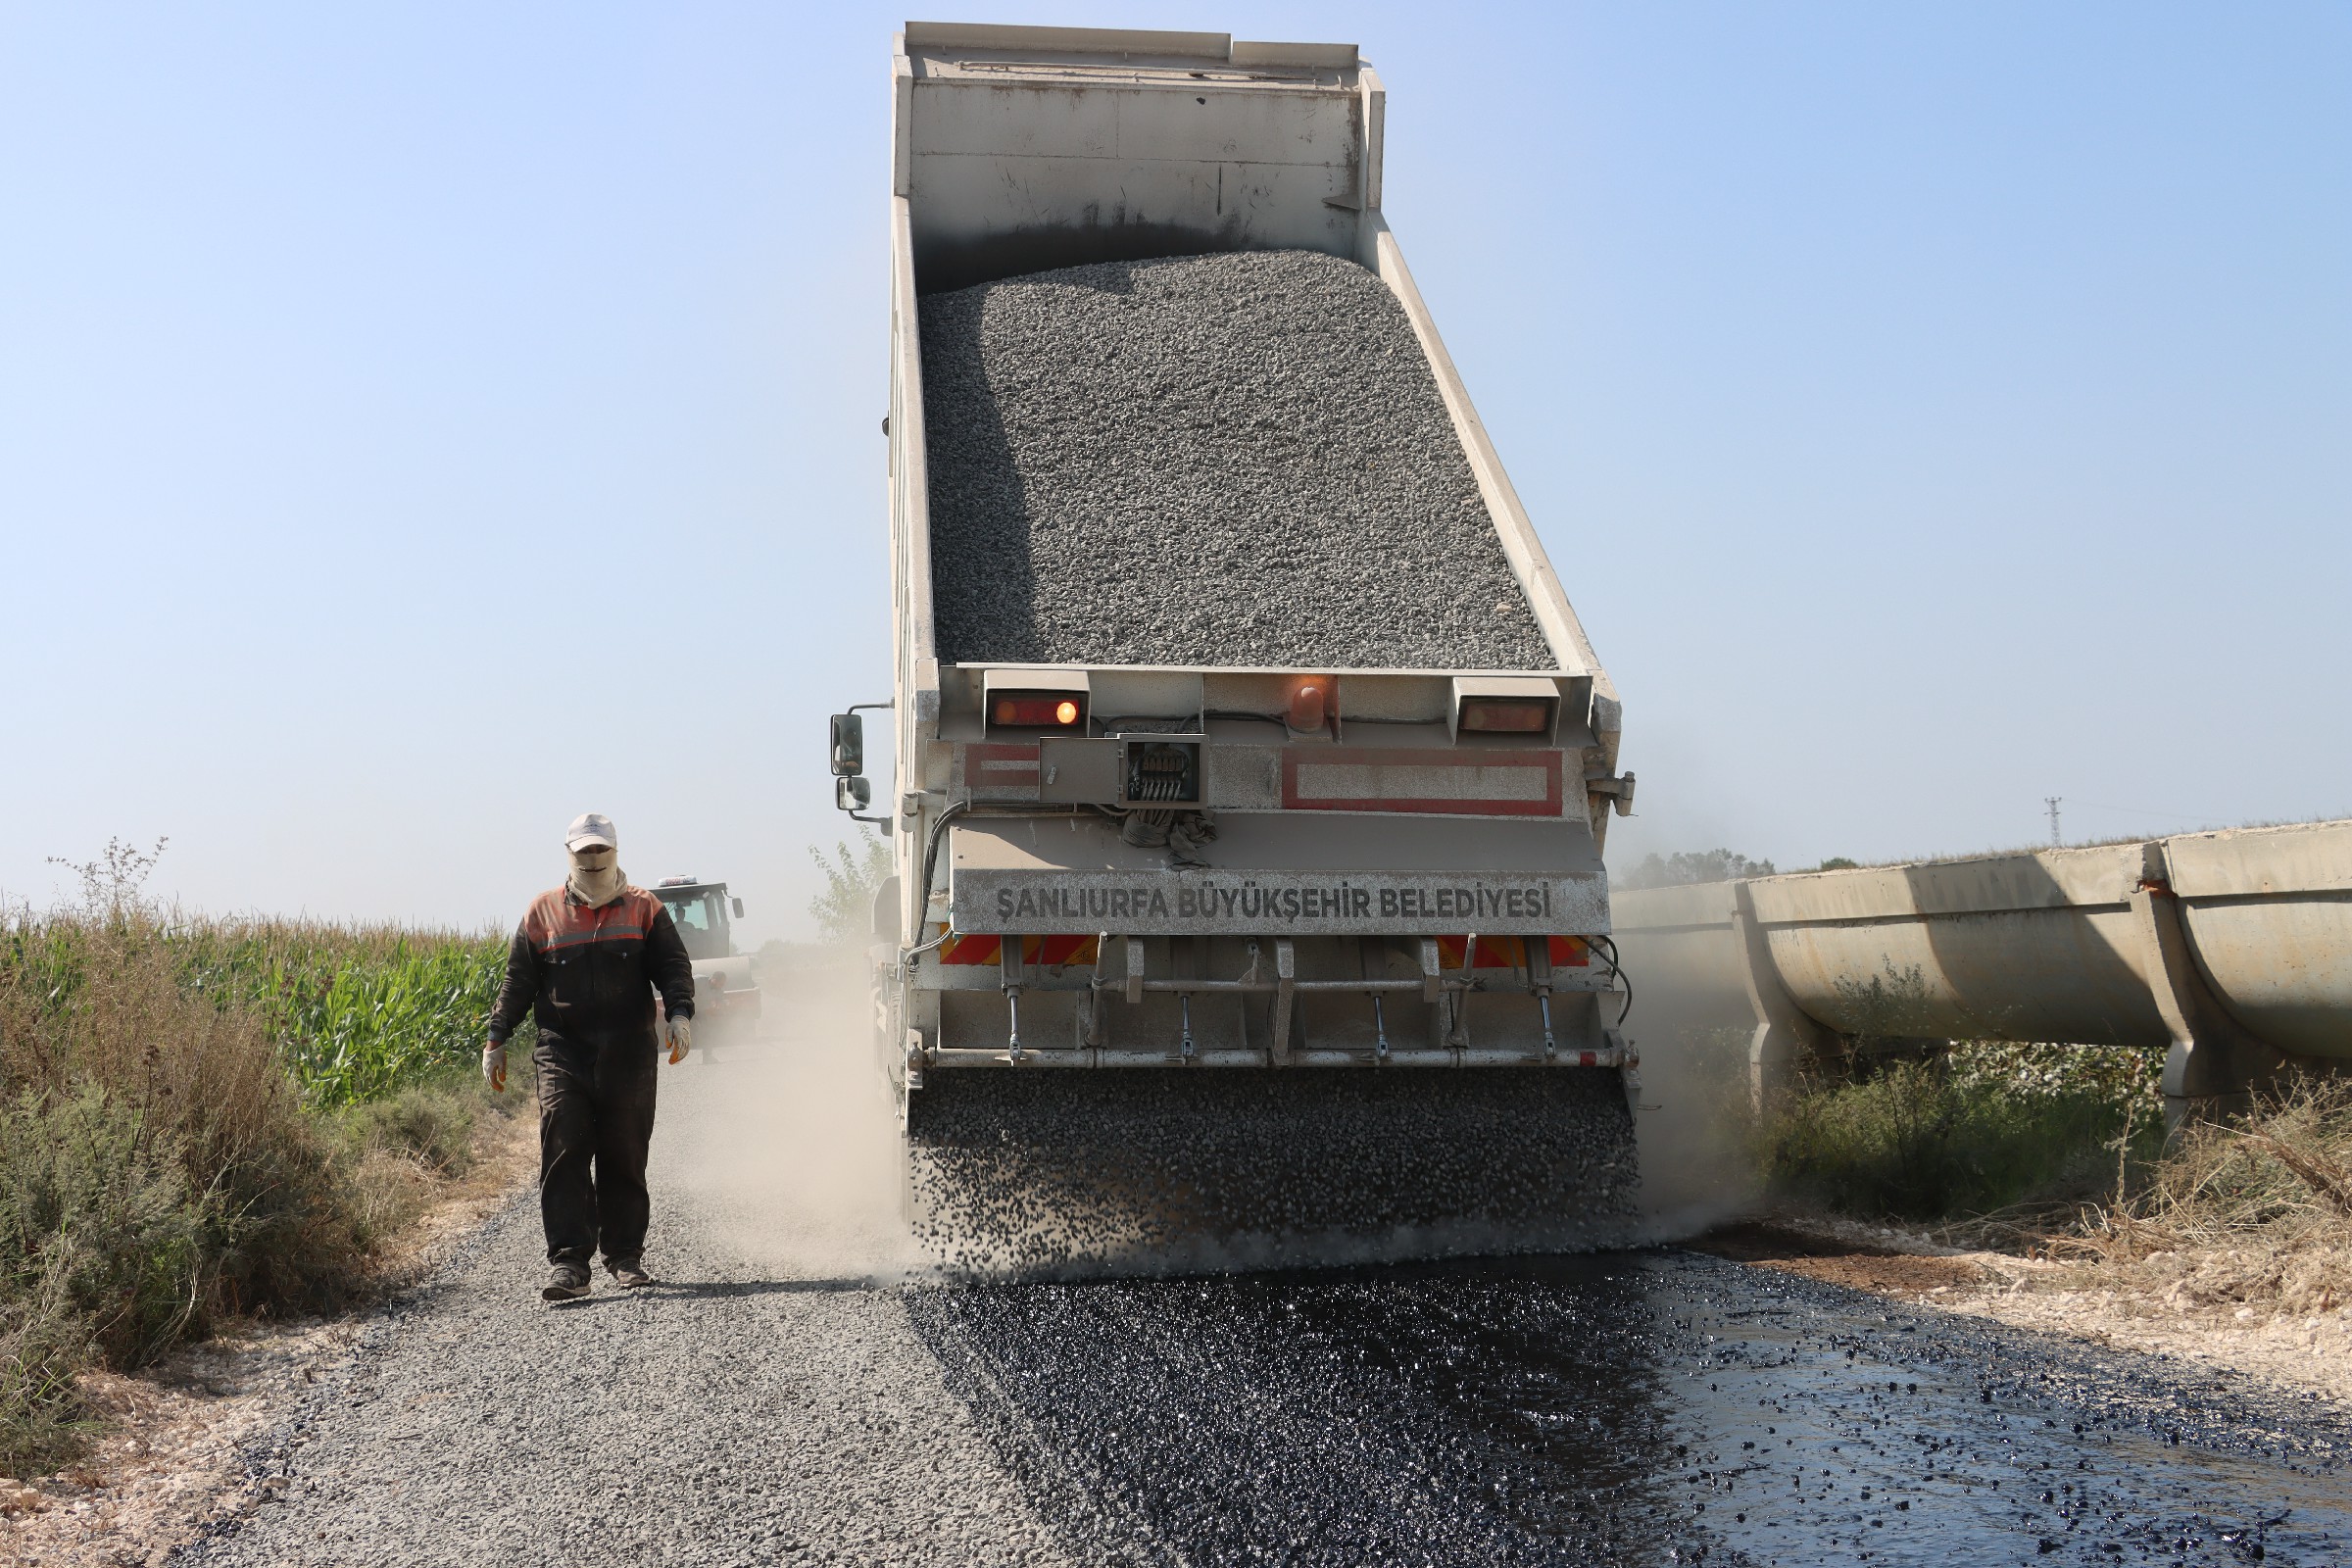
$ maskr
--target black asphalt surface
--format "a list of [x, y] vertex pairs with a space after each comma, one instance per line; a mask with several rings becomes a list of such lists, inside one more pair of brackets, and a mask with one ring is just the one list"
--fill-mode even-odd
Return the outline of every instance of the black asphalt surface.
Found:
[[2352, 1421], [2342, 1409], [2274, 1396], [2159, 1358], [2106, 1351], [1946, 1314], [1896, 1310], [1878, 1298], [1678, 1250], [1211, 1278], [924, 1290], [909, 1296], [911, 1318], [1042, 1516], [1080, 1536], [1092, 1560], [1184, 1564], [2250, 1562], [2334, 1564], [2352, 1561]]

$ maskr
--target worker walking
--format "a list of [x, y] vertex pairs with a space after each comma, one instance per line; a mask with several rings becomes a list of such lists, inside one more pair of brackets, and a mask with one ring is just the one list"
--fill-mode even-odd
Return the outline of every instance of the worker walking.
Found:
[[[542, 1216], [552, 1276], [541, 1296], [552, 1302], [589, 1294], [591, 1261], [601, 1245], [608, 1269], [623, 1288], [652, 1284], [641, 1259], [651, 1210], [645, 1170], [655, 1117], [657, 1057], [663, 1044], [675, 1065], [690, 1050], [695, 984], [689, 956], [670, 915], [654, 894], [628, 884], [616, 861], [616, 833], [610, 817], [588, 812], [572, 820], [564, 838], [571, 867], [564, 884], [535, 899], [510, 945], [505, 981], [489, 1021], [482, 1070], [493, 1091], [505, 1092], [506, 1046], [527, 1007], [537, 1023], [536, 1068], [540, 1117]], [[659, 989], [664, 1016], [658, 1030], [653, 992]]]

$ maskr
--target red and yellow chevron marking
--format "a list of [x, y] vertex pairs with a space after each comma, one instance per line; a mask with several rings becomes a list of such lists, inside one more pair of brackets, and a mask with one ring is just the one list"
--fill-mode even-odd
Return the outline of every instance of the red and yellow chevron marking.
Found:
[[[1097, 961], [1099, 939], [1091, 936], [1060, 935], [1056, 936], [1027, 936], [1020, 938], [1023, 962], [1035, 965], [1091, 965]], [[999, 963], [1004, 938], [998, 935], [950, 935], [937, 951], [940, 963], [974, 965]]]
[[[1513, 936], [1478, 936], [1475, 968], [1524, 967], [1528, 961], [1527, 939]], [[1554, 936], [1547, 939], [1550, 963], [1555, 967], [1588, 967], [1591, 960], [1590, 949], [1583, 939], [1570, 936]], [[1466, 949], [1472, 939], [1465, 937], [1439, 937], [1441, 969], [1463, 969]]]

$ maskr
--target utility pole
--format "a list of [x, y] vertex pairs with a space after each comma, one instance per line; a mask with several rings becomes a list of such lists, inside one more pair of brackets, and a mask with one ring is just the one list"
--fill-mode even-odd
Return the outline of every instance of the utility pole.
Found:
[[2050, 843], [2053, 848], [2063, 847], [2060, 825], [2060, 812], [2061, 797], [2046, 797], [2045, 801], [2050, 826]]

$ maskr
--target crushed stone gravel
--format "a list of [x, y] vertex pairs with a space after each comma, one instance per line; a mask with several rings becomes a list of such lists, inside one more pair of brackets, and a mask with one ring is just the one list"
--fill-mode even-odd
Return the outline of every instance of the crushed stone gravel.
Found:
[[1296, 1260], [1591, 1249], [1628, 1244], [1637, 1229], [1638, 1155], [1633, 1119], [1617, 1073], [1570, 1068], [1481, 1067], [1434, 1070], [1217, 1070], [1127, 1068], [1099, 1071], [938, 1071], [908, 1104], [916, 1234], [950, 1274], [1047, 1273], [1143, 1261], [1152, 1269], [1275, 1265]]
[[550, 1305], [537, 1297], [547, 1273], [535, 1193], [503, 1209], [421, 1289], [400, 1298], [368, 1324], [352, 1358], [246, 1453], [262, 1497], [239, 1517], [209, 1527], [192, 1560], [249, 1568], [623, 1564], [980, 1564], [1047, 1568], [1075, 1563], [988, 1447], [909, 1323], [904, 1298], [885, 1284], [897, 1257], [856, 1226], [895, 1207], [895, 1192], [872, 1168], [871, 1139], [836, 1136], [848, 1122], [889, 1133], [888, 1102], [861, 1053], [817, 1053], [797, 1043], [716, 1050], [702, 1046], [686, 1063], [662, 1069], [651, 1172], [656, 1210], [646, 1257], [655, 1285], [622, 1291], [599, 1265], [589, 1298]]
[[[366, 1330], [355, 1355], [243, 1450], [259, 1498], [174, 1560], [239, 1565], [945, 1563], [1200, 1565], [2009, 1562], [2343, 1563], [2352, 1544], [2352, 1410], [2282, 1398], [2225, 1374], [1899, 1304], [1806, 1279], [1675, 1250], [1062, 1281], [909, 1284], [897, 1206], [894, 1119], [858, 1042], [860, 998], [847, 988], [826, 1034], [759, 1054], [710, 1052], [664, 1075], [655, 1164], [654, 1288], [544, 1305], [535, 1205], [525, 1197]], [[1466, 1160], [1505, 1146], [1493, 1132], [1464, 1146]], [[1000, 1102], [1015, 1133], [1032, 1110]]]
[[1403, 308], [1375, 274], [1348, 261], [1309, 251], [1271, 251], [1113, 263], [1042, 272], [922, 297], [920, 305], [936, 642], [943, 661], [1304, 667], [1550, 668], [1555, 663], [1508, 563]]
[[1056, 1564], [1071, 1562], [989, 1452], [910, 1329], [899, 1296], [841, 1282], [767, 1278], [676, 1213], [660, 1236], [660, 1284], [622, 1293], [600, 1271], [595, 1296], [551, 1307], [537, 1298], [540, 1243], [535, 1200], [503, 1212], [463, 1266], [378, 1323], [355, 1362], [280, 1434], [262, 1463], [278, 1471], [274, 1497], [202, 1546], [199, 1561], [246, 1565], [575, 1564], [580, 1562]]

